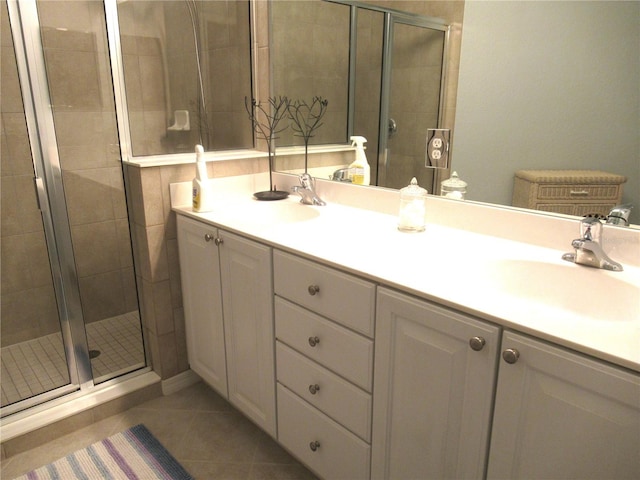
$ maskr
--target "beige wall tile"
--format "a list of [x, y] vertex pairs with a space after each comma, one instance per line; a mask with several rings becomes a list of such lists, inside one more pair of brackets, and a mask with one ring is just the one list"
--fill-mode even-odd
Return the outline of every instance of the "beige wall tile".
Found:
[[169, 278], [169, 268], [167, 258], [167, 254], [164, 229], [164, 225], [156, 225], [152, 226], [146, 227], [146, 234], [149, 258], [150, 274], [149, 280], [153, 282], [162, 281]]
[[155, 225], [161, 225], [164, 223], [163, 204], [161, 179], [159, 169], [155, 168], [144, 168], [140, 170], [141, 182], [141, 186], [143, 194], [144, 210], [144, 225], [148, 226]]
[[145, 225], [145, 216], [143, 194], [141, 172], [141, 168], [134, 166], [124, 165], [124, 173], [127, 178], [127, 194], [129, 207], [132, 217], [130, 221], [138, 225]]
[[177, 347], [176, 337], [174, 332], [173, 332], [158, 336], [158, 344], [159, 348], [162, 353], [162, 356], [160, 360], [161, 376], [163, 378], [170, 378], [180, 373], [178, 368]]
[[184, 316], [184, 310], [181, 308], [174, 309], [175, 332], [177, 363], [178, 373], [189, 369], [188, 353], [186, 343], [186, 332]]
[[141, 290], [140, 306], [141, 312], [141, 317], [144, 329], [145, 335], [150, 334], [154, 339], [156, 330], [155, 311], [153, 300], [153, 284], [147, 280], [137, 277], [138, 286]]
[[160, 282], [154, 282], [153, 287], [153, 300], [155, 319], [155, 335], [160, 336], [174, 332], [173, 308], [171, 304], [171, 289], [169, 280], [167, 280]]
[[171, 303], [174, 308], [181, 307], [183, 305], [182, 301], [181, 278], [179, 259], [178, 243], [177, 239], [167, 240], [167, 254], [169, 266], [169, 277], [171, 289]]

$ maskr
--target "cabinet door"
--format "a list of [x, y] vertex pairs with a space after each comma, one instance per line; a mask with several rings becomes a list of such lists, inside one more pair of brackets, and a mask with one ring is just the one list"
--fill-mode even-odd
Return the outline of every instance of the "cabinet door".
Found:
[[276, 433], [275, 404], [274, 342], [273, 299], [271, 256], [271, 248], [221, 230], [220, 256], [226, 343], [229, 399], [235, 406], [262, 428], [275, 437]]
[[488, 478], [530, 479], [535, 478], [617, 479], [637, 478], [640, 471], [640, 375], [627, 372], [551, 345], [506, 331], [502, 344], [503, 352], [508, 349], [507, 358], [514, 363], [509, 363], [503, 358], [500, 363], [488, 471]]
[[385, 289], [379, 289], [377, 308], [374, 387], [374, 412], [372, 446], [372, 478], [412, 479], [483, 478], [485, 467], [499, 336], [498, 328], [425, 302]]
[[213, 227], [178, 215], [177, 221], [178, 241], [186, 332], [188, 356], [191, 369], [199, 375], [202, 379], [225, 397], [227, 397], [227, 382], [220, 271], [218, 249], [215, 243], [217, 232]]

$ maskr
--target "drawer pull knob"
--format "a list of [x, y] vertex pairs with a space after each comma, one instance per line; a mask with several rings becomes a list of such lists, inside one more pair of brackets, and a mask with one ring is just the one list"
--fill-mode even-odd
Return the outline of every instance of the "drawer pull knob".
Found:
[[469, 341], [470, 347], [475, 351], [481, 351], [484, 347], [486, 343], [486, 341], [484, 338], [479, 336], [474, 336], [476, 337], [472, 337]]
[[310, 442], [309, 446], [312, 451], [314, 452], [320, 447], [320, 443], [317, 441], [312, 441], [314, 442]]
[[317, 285], [309, 285], [308, 289], [308, 293], [312, 296], [315, 296], [320, 291], [320, 287]]
[[321, 342], [320, 341], [319, 337], [315, 336], [313, 337], [309, 337], [308, 341], [310, 346], [313, 347], [314, 347]]
[[589, 191], [585, 190], [570, 190], [570, 196], [579, 196], [584, 197], [589, 196]]
[[309, 385], [309, 390], [312, 395], [314, 395], [320, 390], [320, 386], [317, 384], [311, 384], [313, 385]]
[[504, 351], [502, 355], [504, 360], [509, 364], [513, 364], [517, 362], [519, 358], [520, 354], [518, 350], [517, 349], [509, 348]]
[[212, 234], [208, 233], [207, 232], [204, 236], [205, 241], [208, 242], [212, 241], [214, 238], [214, 236]]
[[219, 246], [223, 244], [223, 239], [219, 237], [216, 237], [215, 240], [215, 245]]

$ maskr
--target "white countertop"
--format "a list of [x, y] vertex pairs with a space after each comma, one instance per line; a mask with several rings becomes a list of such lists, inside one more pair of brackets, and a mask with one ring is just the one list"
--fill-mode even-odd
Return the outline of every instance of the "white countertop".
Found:
[[[635, 264], [624, 264], [624, 272], [612, 272], [577, 265], [561, 260], [562, 254], [570, 250], [571, 237], [567, 238], [565, 250], [456, 228], [438, 223], [429, 223], [424, 233], [404, 233], [397, 230], [397, 216], [336, 203], [321, 207], [301, 205], [297, 196], [274, 202], [262, 202], [254, 200], [250, 192], [261, 190], [255, 179], [227, 180], [225, 187], [216, 189], [215, 209], [207, 213], [194, 213], [190, 205], [189, 184], [172, 185], [172, 201], [176, 212], [239, 233], [275, 247], [317, 260], [377, 282], [467, 313], [500, 325], [544, 339], [636, 371], [640, 371], [640, 268]], [[535, 215], [523, 220], [534, 229], [539, 229]], [[474, 208], [474, 216], [479, 206], [459, 206], [455, 208]], [[623, 256], [635, 258], [635, 252]], [[636, 247], [634, 234], [631, 249]], [[495, 214], [489, 209], [484, 215]], [[616, 252], [623, 252], [618, 244]], [[395, 204], [386, 211], [397, 208]]]

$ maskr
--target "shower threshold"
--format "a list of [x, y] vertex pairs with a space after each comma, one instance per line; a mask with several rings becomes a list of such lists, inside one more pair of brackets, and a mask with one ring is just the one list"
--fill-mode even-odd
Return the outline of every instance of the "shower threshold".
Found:
[[[2, 407], [46, 392], [67, 384], [69, 376], [60, 332], [4, 347], [0, 351], [2, 373], [1, 392], [1, 403]], [[95, 384], [144, 367], [145, 359], [138, 311], [133, 311], [117, 316], [86, 324], [87, 337], [90, 350], [100, 352], [90, 360]]]

